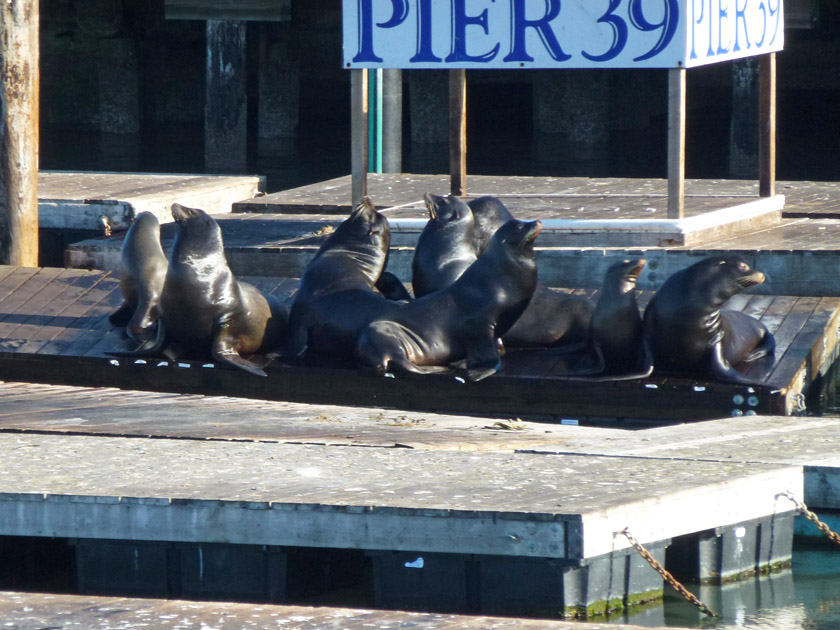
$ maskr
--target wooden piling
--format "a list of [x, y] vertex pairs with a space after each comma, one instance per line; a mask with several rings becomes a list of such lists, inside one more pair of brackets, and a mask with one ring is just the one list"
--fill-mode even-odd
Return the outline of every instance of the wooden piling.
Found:
[[368, 69], [355, 69], [351, 71], [351, 170], [352, 174], [351, 197], [352, 206], [355, 206], [367, 192], [368, 154], [369, 147], [368, 142]]
[[761, 57], [760, 65], [759, 108], [760, 125], [759, 130], [759, 179], [760, 197], [771, 197], [775, 195], [776, 141], [776, 53], [770, 53]]
[[668, 110], [668, 219], [682, 219], [684, 215], [685, 163], [686, 78], [686, 70], [682, 68], [669, 69]]
[[466, 78], [464, 69], [449, 70], [449, 96], [450, 102], [449, 106], [450, 126], [450, 160], [451, 194], [461, 196], [466, 195]]
[[245, 49], [246, 41], [246, 23], [239, 21], [208, 20], [206, 27], [207, 42], [205, 124], [205, 166], [209, 172], [244, 172], [246, 168], [247, 146], [247, 110]]
[[35, 0], [6, 0], [0, 4], [0, 71], [2, 75], [2, 86], [0, 90], [0, 203], [0, 264], [38, 266], [38, 199], [37, 194], [39, 127], [39, 3]]

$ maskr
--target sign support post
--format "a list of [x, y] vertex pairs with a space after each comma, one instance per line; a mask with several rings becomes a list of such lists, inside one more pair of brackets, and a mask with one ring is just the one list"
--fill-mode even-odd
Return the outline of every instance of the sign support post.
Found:
[[368, 121], [368, 69], [351, 69], [351, 141], [352, 203], [354, 208], [367, 193], [368, 155], [369, 148]]
[[452, 195], [461, 196], [466, 195], [466, 143], [467, 139], [466, 128], [466, 77], [464, 69], [449, 70], [449, 98], [450, 134], [450, 186]]
[[686, 70], [682, 68], [668, 69], [668, 146], [667, 150], [668, 178], [668, 205], [667, 210], [669, 219], [682, 219], [684, 215], [685, 165], [686, 74]]
[[770, 53], [760, 57], [759, 116], [759, 193], [761, 197], [771, 197], [775, 195], [776, 141], [776, 53]]

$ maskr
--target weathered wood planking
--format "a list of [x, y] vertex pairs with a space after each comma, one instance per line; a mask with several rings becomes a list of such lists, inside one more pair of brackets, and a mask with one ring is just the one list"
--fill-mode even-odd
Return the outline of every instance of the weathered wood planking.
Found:
[[[0, 384], [0, 431], [119, 436], [251, 440], [306, 444], [321, 444], [411, 448], [431, 450], [484, 451], [509, 451], [545, 447], [556, 443], [566, 433], [566, 427], [524, 420], [514, 421], [472, 416], [328, 405], [318, 405], [228, 397], [133, 391], [102, 387], [86, 388], [17, 382]], [[585, 435], [597, 430], [591, 427], [579, 427], [578, 431]]]
[[[173, 365], [166, 361], [111, 358], [107, 352], [131, 348], [122, 330], [109, 324], [107, 317], [122, 301], [117, 279], [106, 272], [81, 272], [77, 270], [0, 268], [0, 375], [2, 379], [147, 390], [230, 395], [301, 402], [519, 416], [636, 418], [688, 420], [746, 413], [789, 414], [803, 411], [804, 395], [812, 381], [827, 370], [837, 355], [837, 328], [840, 321], [840, 298], [739, 295], [731, 305], [760, 317], [777, 337], [777, 357], [743, 367], [757, 383], [752, 387], [659, 376], [646, 380], [594, 382], [564, 377], [573, 364], [551, 351], [509, 351], [499, 374], [478, 383], [462, 383], [446, 375], [402, 375], [394, 379], [377, 378], [350, 367], [289, 365], [277, 363], [269, 366], [269, 377], [264, 379], [206, 361], [184, 361]], [[271, 291], [289, 304], [298, 282], [294, 279], [248, 278], [264, 290]], [[652, 294], [641, 291], [640, 302], [643, 306]], [[595, 299], [596, 291], [576, 290]]]
[[174, 201], [193, 207], [199, 207], [213, 214], [229, 213], [234, 202], [259, 195], [263, 180], [257, 176], [232, 176], [132, 173], [45, 171], [41, 171], [38, 176], [39, 220], [42, 228], [102, 231], [103, 227], [103, 216], [113, 231], [126, 230], [135, 216], [140, 212], [147, 211], [154, 213], [161, 223], [171, 222], [170, 206]]
[[[42, 630], [49, 627], [61, 627], [70, 624], [90, 630], [120, 630], [141, 625], [159, 630], [174, 630], [188, 626], [229, 630], [276, 627], [304, 630], [321, 630], [332, 628], [347, 630], [367, 630], [371, 628], [413, 628], [419, 630], [451, 630], [455, 628], [466, 630], [578, 630], [581, 623], [550, 620], [504, 618], [479, 616], [320, 607], [288, 606], [150, 599], [11, 592], [1, 592], [0, 597], [0, 617], [14, 621], [14, 630]], [[614, 630], [614, 625], [603, 623], [590, 623], [585, 626], [587, 630]], [[621, 626], [626, 630], [642, 630], [637, 626]]]

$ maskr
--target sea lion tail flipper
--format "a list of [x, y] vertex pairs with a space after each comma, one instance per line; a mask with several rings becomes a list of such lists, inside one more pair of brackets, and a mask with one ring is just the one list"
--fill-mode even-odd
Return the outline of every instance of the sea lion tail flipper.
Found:
[[267, 376], [266, 372], [257, 364], [242, 357], [232, 350], [224, 353], [213, 353], [214, 359], [220, 362], [224, 362], [258, 376]]
[[464, 341], [466, 349], [466, 375], [469, 380], [474, 381], [481, 380], [499, 371], [502, 363], [496, 336], [492, 327], [488, 328], [479, 324], [474, 327], [467, 327], [473, 332]]
[[259, 365], [240, 356], [236, 348], [236, 339], [232, 333], [229, 325], [226, 321], [218, 322], [218, 327], [214, 337], [211, 352], [213, 358], [217, 361], [229, 364], [258, 376], [268, 376], [265, 372]]
[[501, 359], [497, 359], [495, 363], [491, 364], [487, 362], [478, 364], [468, 363], [468, 367], [466, 370], [466, 375], [469, 380], [474, 382], [482, 380], [498, 372], [501, 367]]
[[709, 369], [713, 377], [718, 380], [725, 382], [749, 385], [754, 384], [753, 381], [745, 377], [732, 366], [723, 355], [722, 343], [715, 343], [710, 349], [709, 364]]
[[130, 320], [132, 318], [133, 310], [127, 302], [123, 302], [121, 306], [113, 313], [109, 317], [110, 323], [117, 326], [125, 326]]
[[131, 338], [140, 343], [144, 343], [148, 341], [153, 337], [151, 331], [158, 319], [158, 311], [156, 305], [158, 299], [145, 294], [139, 302], [130, 320], [127, 325], [127, 333]]
[[774, 355], [776, 346], [774, 335], [765, 328], [763, 332], [764, 333], [761, 341], [746, 359], [743, 360], [746, 362], [753, 362], [765, 357]]
[[127, 351], [111, 351], [105, 353], [112, 356], [131, 357], [153, 357], [162, 355], [167, 356], [167, 348], [165, 328], [162, 321], [158, 320], [156, 335], [153, 339], [146, 340], [133, 350]]

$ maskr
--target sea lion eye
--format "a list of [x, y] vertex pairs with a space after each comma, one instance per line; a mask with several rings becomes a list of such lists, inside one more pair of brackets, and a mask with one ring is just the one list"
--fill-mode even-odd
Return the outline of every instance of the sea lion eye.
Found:
[[749, 270], [749, 266], [745, 263], [742, 262], [738, 264], [738, 269], [741, 271], [745, 271]]

